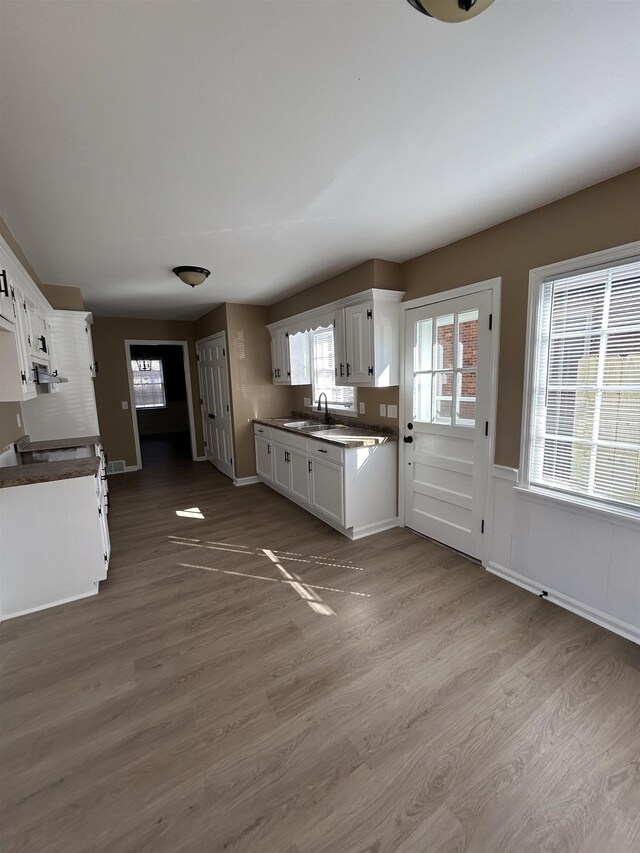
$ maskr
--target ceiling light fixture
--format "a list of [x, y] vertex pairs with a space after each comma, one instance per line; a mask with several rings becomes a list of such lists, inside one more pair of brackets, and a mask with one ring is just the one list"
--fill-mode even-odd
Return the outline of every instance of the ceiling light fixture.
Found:
[[203, 283], [210, 274], [210, 271], [205, 268], [194, 266], [180, 266], [173, 268], [173, 272], [179, 277], [181, 281], [193, 288], [194, 287]]
[[445, 22], [462, 22], [478, 15], [492, 4], [495, 0], [407, 0], [415, 9], [426, 15]]

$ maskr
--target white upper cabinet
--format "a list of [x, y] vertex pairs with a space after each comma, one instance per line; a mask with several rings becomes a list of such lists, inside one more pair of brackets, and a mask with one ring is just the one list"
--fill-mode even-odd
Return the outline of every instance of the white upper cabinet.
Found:
[[274, 384], [291, 384], [289, 345], [289, 336], [286, 328], [280, 328], [275, 330], [271, 334], [271, 343], [272, 375]]
[[400, 304], [405, 293], [374, 288], [303, 314], [270, 325], [273, 384], [311, 385], [310, 342], [310, 330], [334, 326], [335, 385], [383, 387], [398, 385], [400, 374]]
[[[15, 257], [5, 242], [0, 239], [0, 401], [24, 402], [57, 391], [61, 386], [53, 383], [38, 383], [34, 366], [39, 365], [46, 373], [55, 374], [59, 367], [51, 328], [52, 318], [60, 313], [53, 310], [40, 290]], [[64, 334], [59, 340], [63, 345], [66, 340]], [[86, 336], [90, 345], [90, 331]]]
[[16, 311], [15, 290], [7, 269], [0, 269], [0, 317], [6, 320], [8, 323], [15, 324], [16, 320]]

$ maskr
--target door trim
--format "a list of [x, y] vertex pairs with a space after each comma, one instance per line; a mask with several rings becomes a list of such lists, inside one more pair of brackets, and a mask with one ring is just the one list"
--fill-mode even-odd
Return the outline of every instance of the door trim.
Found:
[[485, 531], [482, 546], [481, 562], [485, 566], [490, 552], [491, 529], [490, 500], [495, 451], [500, 333], [500, 318], [502, 277], [490, 279], [429, 295], [400, 303], [401, 314], [400, 333], [400, 366], [398, 456], [398, 506], [399, 526], [405, 527], [405, 456], [403, 439], [407, 414], [405, 410], [406, 388], [406, 370], [405, 343], [407, 312], [414, 309], [437, 303], [486, 291], [491, 291], [491, 303], [492, 325], [490, 367], [490, 416], [489, 445], [487, 457], [487, 468], [485, 480], [483, 516], [485, 521]]
[[130, 349], [131, 345], [140, 345], [155, 346], [170, 345], [181, 346], [183, 351], [183, 363], [185, 378], [191, 447], [191, 456], [193, 461], [198, 461], [194, 415], [190, 367], [189, 360], [189, 342], [172, 340], [125, 339], [124, 343], [129, 389], [129, 406], [131, 413], [136, 454], [136, 465], [127, 467], [132, 471], [142, 469], [142, 463], [137, 416], [134, 400], [133, 381], [133, 375], [131, 367], [131, 354]]
[[[204, 344], [216, 340], [221, 340], [226, 353], [227, 373], [227, 384], [229, 400], [229, 406], [230, 436], [233, 462], [231, 466], [226, 465], [222, 468], [215, 467], [235, 482], [236, 462], [237, 457], [235, 435], [235, 426], [232, 393], [230, 363], [230, 356], [226, 332], [223, 330], [196, 340], [195, 344], [196, 360], [198, 355], [198, 348], [200, 344]], [[204, 421], [204, 412], [201, 404], [200, 409], [202, 422], [203, 436], [203, 440], [206, 433], [206, 427]], [[202, 398], [202, 388], [200, 382], [200, 374], [198, 370], [198, 378], [199, 398]], [[203, 459], [209, 461], [205, 451]]]

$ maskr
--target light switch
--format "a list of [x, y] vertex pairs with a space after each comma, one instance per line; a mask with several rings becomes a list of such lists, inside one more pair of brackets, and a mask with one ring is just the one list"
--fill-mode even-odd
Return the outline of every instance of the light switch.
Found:
[[359, 405], [359, 414], [365, 414], [366, 412], [365, 402], [360, 402]]
[[398, 414], [397, 407], [396, 405], [387, 405], [387, 416], [390, 418], [397, 418]]
[[386, 404], [380, 404], [379, 411], [381, 417], [386, 417], [387, 415], [387, 409]]
[[128, 410], [129, 406], [129, 405], [128, 401], [122, 401], [121, 405], [123, 410]]
[[22, 422], [21, 415], [20, 413], [16, 413], [16, 417], [17, 423], [18, 428], [22, 428]]
[[311, 407], [311, 400], [309, 397], [305, 397], [304, 400], [304, 406], [307, 407]]

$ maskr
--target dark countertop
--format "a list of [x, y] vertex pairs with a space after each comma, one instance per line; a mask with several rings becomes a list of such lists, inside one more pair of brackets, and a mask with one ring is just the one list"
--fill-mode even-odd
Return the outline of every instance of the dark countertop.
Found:
[[99, 457], [93, 456], [84, 458], [20, 465], [0, 468], [0, 488], [5, 488], [96, 475], [99, 469], [100, 461]]
[[280, 418], [254, 419], [254, 423], [257, 423], [276, 428], [301, 436], [338, 445], [347, 448], [354, 448], [370, 446], [391, 442], [397, 442], [397, 434], [387, 431], [383, 428], [369, 427], [364, 428], [356, 426], [338, 428], [334, 425], [327, 425], [326, 430], [313, 431], [309, 432], [300, 429], [284, 426], [288, 422], [299, 420], [313, 420], [309, 418], [288, 417], [290, 418]]
[[25, 435], [18, 441], [16, 446], [18, 452], [35, 452], [39, 451], [80, 447], [100, 443], [101, 439], [99, 435], [85, 436], [62, 439], [55, 439], [40, 441], [31, 441], [30, 436]]

